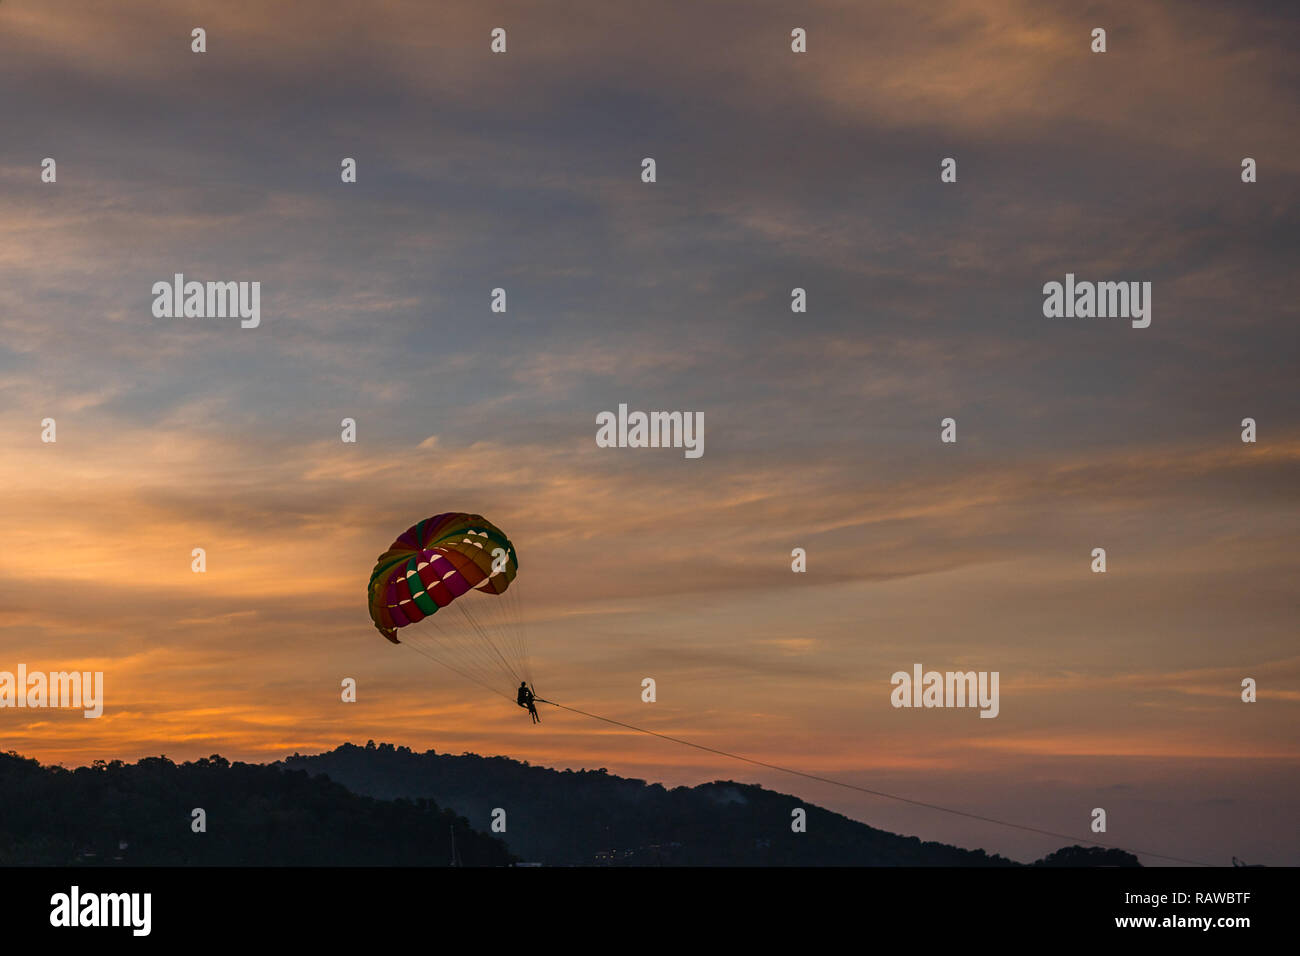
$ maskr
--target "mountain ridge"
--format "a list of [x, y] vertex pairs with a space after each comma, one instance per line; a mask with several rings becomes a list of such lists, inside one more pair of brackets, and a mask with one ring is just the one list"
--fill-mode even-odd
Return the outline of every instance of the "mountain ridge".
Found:
[[[889, 833], [784, 793], [730, 780], [670, 788], [597, 770], [556, 770], [501, 756], [441, 754], [371, 741], [363, 747], [348, 743], [318, 755], [294, 754], [273, 765], [327, 777], [352, 791], [383, 799], [429, 797], [466, 818], [472, 826], [490, 832], [496, 811], [503, 811], [504, 839], [512, 852], [526, 861], [550, 865], [913, 866], [1024, 866], [1000, 855]], [[1077, 846], [1064, 847], [1028, 866], [1141, 866], [1136, 856], [1121, 850]], [[794, 832], [794, 811], [804, 810], [805, 832]]]

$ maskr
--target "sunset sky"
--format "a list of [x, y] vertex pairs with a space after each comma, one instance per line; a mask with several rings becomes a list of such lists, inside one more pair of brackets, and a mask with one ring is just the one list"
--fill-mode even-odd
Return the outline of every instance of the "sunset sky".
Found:
[[[0, 710], [0, 748], [66, 766], [158, 754], [267, 761], [368, 739], [690, 784], [721, 778], [762, 783], [882, 828], [1032, 860], [1064, 843], [792, 778], [546, 708], [536, 729], [520, 710], [375, 633], [365, 588], [375, 557], [414, 521], [442, 511], [480, 512], [509, 533], [521, 556], [517, 585], [540, 695], [719, 749], [970, 812], [1208, 862], [1300, 863], [1299, 428], [1296, 269], [1300, 247], [1300, 14], [1266, 2], [609, 3], [2, 0], [0, 23], [0, 670], [103, 670], [106, 712]], [[891, 708], [889, 675], [913, 667], [999, 671], [1002, 713]], [[705, 453], [596, 447], [596, 414], [618, 408], [703, 411]], [[1065, 278], [1152, 282], [1152, 322], [1044, 318], [1042, 285]], [[186, 279], [261, 281], [263, 322], [153, 317], [153, 282]], [[1092, 28], [1107, 28], [1108, 53], [1089, 53]], [[807, 289], [808, 314], [790, 313], [791, 288]], [[1108, 833], [1088, 832], [1093, 807], [1107, 809]], [[508, 290], [508, 313], [488, 311], [493, 287]], [[957, 158], [958, 183], [939, 182], [942, 158]], [[808, 54], [790, 52], [792, 28], [808, 30]], [[942, 418], [957, 419], [957, 444], [939, 442]], [[344, 156], [358, 160], [358, 183], [339, 181]], [[508, 29], [508, 53], [488, 51], [496, 26]], [[641, 158], [656, 158], [658, 182], [641, 183]], [[1258, 161], [1258, 183], [1241, 183], [1242, 158]], [[340, 442], [342, 418], [357, 420], [358, 443]], [[1258, 681], [1258, 703], [1239, 701], [1244, 677]], [[191, 573], [193, 548], [207, 549], [208, 573]], [[358, 681], [358, 703], [339, 700], [344, 677]], [[807, 549], [808, 573], [791, 573], [794, 547]], [[657, 680], [658, 702], [641, 703], [642, 678]], [[1089, 571], [1095, 547], [1107, 549], [1107, 574]], [[1258, 443], [1240, 441], [1244, 417], [1258, 421]], [[207, 29], [207, 53], [189, 50], [195, 26]], [[57, 184], [40, 181], [43, 158], [57, 160]], [[41, 442], [43, 418], [57, 420], [57, 443]]]

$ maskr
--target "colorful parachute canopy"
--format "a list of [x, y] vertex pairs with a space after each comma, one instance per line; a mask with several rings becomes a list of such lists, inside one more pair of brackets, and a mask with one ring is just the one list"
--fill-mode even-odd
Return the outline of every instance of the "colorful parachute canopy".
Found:
[[377, 561], [369, 583], [369, 609], [376, 627], [388, 640], [398, 644], [397, 630], [425, 619], [474, 590], [493, 597], [504, 593], [517, 576], [518, 562], [514, 547], [502, 531], [480, 515], [463, 513], [443, 513], [421, 521], [404, 532]]

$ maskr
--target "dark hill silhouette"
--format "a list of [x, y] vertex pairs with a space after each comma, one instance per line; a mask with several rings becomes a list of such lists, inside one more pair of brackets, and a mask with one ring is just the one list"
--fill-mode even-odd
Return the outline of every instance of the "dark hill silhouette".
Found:
[[[427, 800], [380, 800], [352, 792], [326, 779], [272, 765], [229, 763], [219, 755], [179, 765], [163, 757], [146, 758], [130, 765], [117, 761], [69, 770], [40, 764], [12, 753], [0, 753], [0, 865], [448, 865], [452, 857], [452, 828], [457, 852], [464, 865], [505, 865], [512, 860], [503, 842], [472, 830], [465, 820]], [[193, 808], [206, 810], [207, 833], [193, 833], [190, 827]]]
[[[476, 827], [488, 831], [494, 807], [506, 810], [506, 843], [520, 859], [547, 864], [670, 865], [735, 865], [1020, 866], [1003, 857], [884, 832], [794, 797], [753, 785], [724, 781], [675, 789], [608, 774], [605, 770], [557, 771], [501, 757], [439, 755], [370, 741], [365, 748], [349, 744], [316, 756], [293, 755], [280, 763], [283, 767], [326, 776], [353, 791], [384, 799], [430, 797], [462, 814]], [[1069, 846], [1033, 865], [1054, 866], [1139, 866], [1137, 858], [1123, 851]], [[791, 831], [792, 810], [801, 807], [807, 811], [807, 832]]]

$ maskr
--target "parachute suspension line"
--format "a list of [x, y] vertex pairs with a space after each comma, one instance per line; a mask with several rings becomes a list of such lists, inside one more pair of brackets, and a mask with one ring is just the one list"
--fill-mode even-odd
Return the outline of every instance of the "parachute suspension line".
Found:
[[517, 578], [505, 592], [489, 596], [493, 603], [489, 605], [480, 600], [464, 606], [464, 612], [475, 618], [476, 623], [488, 632], [504, 656], [508, 657], [512, 666], [527, 683], [532, 684], [531, 669], [518, 592], [519, 584]]
[[487, 629], [468, 608], [463, 600], [453, 602], [452, 606], [459, 609], [462, 617], [486, 645], [506, 674], [510, 676], [512, 682], [521, 680], [518, 671], [502, 652]]
[[1215, 864], [1147, 851], [1128, 848], [1023, 824], [1016, 823], [883, 792], [818, 775], [762, 761], [636, 726], [553, 701], [537, 698], [538, 703], [546, 703], [577, 714], [710, 753], [773, 770], [887, 799], [1001, 826], [1080, 843], [1086, 843], [1109, 849], [1114, 849], [1192, 865], [1211, 867]]
[[415, 637], [403, 642], [418, 652], [482, 686], [498, 692], [503, 683], [502, 678], [489, 668], [485, 668], [482, 664], [457, 652], [454, 648], [449, 649], [443, 645], [423, 637]]
[[472, 631], [464, 629], [456, 623], [450, 623], [448, 618], [435, 614], [426, 619], [426, 626], [403, 635], [406, 643], [416, 645], [427, 644], [438, 650], [443, 657], [456, 661], [462, 669], [472, 672], [480, 684], [499, 684], [517, 680], [514, 669], [498, 656], [494, 656]]
[[481, 631], [492, 647], [507, 663], [516, 681], [520, 682], [526, 678], [523, 666], [523, 656], [516, 635], [512, 635], [507, 620], [507, 605], [503, 603], [485, 604], [484, 601], [502, 602], [505, 594], [486, 596], [472, 605], [462, 604], [462, 611]]
[[517, 591], [518, 583], [497, 597], [496, 600], [504, 600], [504, 616], [507, 622], [503, 629], [508, 637], [512, 638], [523, 677], [531, 687], [533, 682], [527, 637], [522, 611], [521, 600]]
[[463, 630], [455, 624], [448, 628], [453, 632], [452, 651], [459, 654], [460, 658], [453, 656], [453, 660], [462, 659], [468, 662], [475, 661], [485, 679], [498, 683], [514, 684], [515, 676], [513, 669], [497, 655], [493, 654], [476, 635], [473, 630]]
[[[403, 632], [403, 641], [438, 663], [508, 699], [515, 699], [499, 690], [503, 682], [508, 682], [512, 689], [523, 681], [532, 682], [523, 641], [510, 638], [512, 629], [507, 623], [479, 618], [486, 608], [494, 608], [486, 614], [506, 617], [509, 605], [487, 605], [486, 600], [500, 601], [503, 595], [483, 595], [475, 601], [467, 595], [454, 603], [460, 619], [447, 617], [450, 607], [426, 619], [424, 627]], [[468, 598], [479, 611], [472, 611]]]
[[416, 644], [409, 641], [405, 642], [415, 651], [465, 678], [514, 703], [514, 699], [490, 684], [473, 676], [465, 671], [455, 667]]
[[442, 621], [435, 620], [430, 627], [407, 636], [407, 641], [418, 645], [423, 644], [436, 649], [445, 656], [460, 663], [463, 667], [476, 673], [480, 680], [502, 680], [499, 664], [488, 655], [482, 646], [455, 628], [445, 628]]

